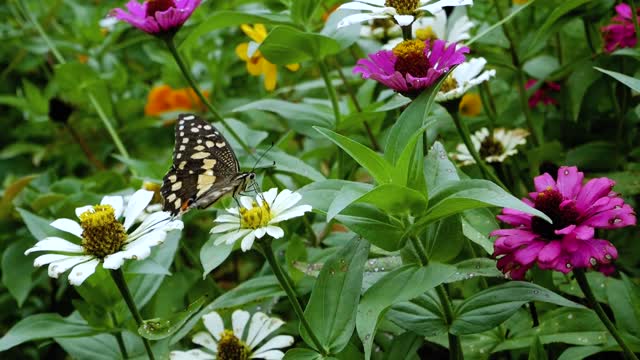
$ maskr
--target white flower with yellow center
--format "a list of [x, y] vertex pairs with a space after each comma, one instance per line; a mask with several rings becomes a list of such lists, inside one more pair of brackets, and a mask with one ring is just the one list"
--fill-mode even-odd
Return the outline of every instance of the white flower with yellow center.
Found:
[[[183, 228], [183, 223], [179, 220], [173, 220], [168, 212], [156, 212], [149, 215], [137, 227], [132, 228], [136, 220], [152, 199], [153, 191], [137, 190], [129, 200], [125, 210], [123, 196], [104, 196], [100, 205], [79, 207], [75, 210], [80, 222], [64, 218], [58, 219], [49, 224], [53, 227], [71, 234], [80, 239], [80, 245], [58, 237], [48, 237], [39, 241], [32, 247], [25, 251], [25, 255], [35, 252], [49, 252], [34, 259], [34, 266], [48, 265], [48, 275], [54, 278], [71, 269], [68, 278], [71, 285], [80, 285], [93, 273], [100, 262], [105, 269], [119, 269], [126, 259], [142, 260], [150, 255], [151, 247], [161, 244], [165, 240], [167, 231]], [[118, 220], [124, 214], [123, 223]]]
[[[507, 130], [503, 128], [495, 128], [491, 137], [488, 128], [483, 128], [471, 135], [471, 140], [476, 150], [482, 159], [489, 163], [496, 162], [502, 162], [508, 157], [517, 154], [517, 146], [526, 144], [526, 138], [529, 134], [528, 130], [521, 129]], [[463, 165], [468, 165], [476, 163], [464, 144], [458, 144], [456, 148], [457, 153], [450, 153], [449, 156]]]
[[[249, 311], [235, 310], [232, 315], [232, 330], [224, 328], [223, 320], [218, 313], [212, 312], [202, 317], [205, 328], [209, 331], [196, 333], [191, 341], [205, 348], [186, 351], [171, 351], [170, 358], [171, 360], [235, 359], [240, 360], [257, 359], [282, 359], [284, 354], [280, 349], [291, 346], [294, 342], [294, 337], [287, 335], [278, 335], [263, 343], [266, 338], [284, 324], [283, 320], [268, 317], [265, 313], [259, 312], [250, 317]], [[247, 322], [249, 325], [247, 330]]]
[[[433, 16], [421, 17], [416, 20], [412, 26], [413, 37], [420, 40], [434, 40], [438, 39], [458, 43], [464, 40], [470, 39], [470, 31], [474, 24], [467, 16], [463, 14], [457, 17], [454, 21], [450, 21], [444, 10], [434, 12]], [[397, 38], [390, 40], [382, 49], [391, 50], [403, 40], [400, 32]], [[458, 8], [464, 10], [465, 8]]]
[[494, 77], [496, 73], [494, 69], [482, 71], [487, 62], [484, 58], [473, 58], [457, 66], [444, 82], [435, 99], [438, 102], [446, 101], [456, 99], [461, 97], [471, 88]]
[[239, 200], [241, 207], [225, 209], [228, 213], [219, 216], [213, 221], [220, 224], [212, 228], [210, 232], [215, 234], [225, 233], [214, 241], [214, 245], [227, 244], [232, 244], [241, 238], [241, 251], [250, 250], [256, 238], [260, 239], [267, 234], [274, 238], [280, 238], [284, 236], [284, 231], [276, 225], [282, 221], [301, 216], [312, 209], [310, 205], [296, 205], [303, 196], [299, 194], [286, 189], [279, 193], [275, 187], [254, 198], [243, 196]]
[[338, 28], [375, 19], [393, 18], [396, 23], [401, 26], [407, 26], [412, 24], [420, 13], [425, 12], [434, 13], [446, 6], [453, 6], [472, 5], [474, 0], [370, 0], [355, 0], [342, 5], [337, 9], [354, 10], [358, 10], [363, 12], [347, 16], [338, 23]]

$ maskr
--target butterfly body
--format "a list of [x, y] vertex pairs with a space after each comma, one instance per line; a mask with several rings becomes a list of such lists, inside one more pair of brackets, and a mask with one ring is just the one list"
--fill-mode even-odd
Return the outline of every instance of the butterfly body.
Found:
[[174, 216], [181, 214], [193, 208], [203, 209], [211, 205], [225, 195], [230, 194], [234, 197], [246, 189], [254, 182], [255, 172], [241, 172], [237, 159], [230, 145], [223, 136], [214, 126], [192, 114], [180, 114], [175, 129], [175, 143], [172, 166], [164, 177], [161, 192], [164, 199], [163, 210], [169, 212]]

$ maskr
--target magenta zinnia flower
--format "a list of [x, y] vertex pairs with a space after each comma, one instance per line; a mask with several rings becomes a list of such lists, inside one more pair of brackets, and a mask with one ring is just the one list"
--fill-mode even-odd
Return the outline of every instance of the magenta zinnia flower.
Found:
[[393, 50], [383, 50], [369, 55], [368, 59], [359, 59], [353, 73], [361, 73], [364, 79], [371, 78], [406, 96], [414, 98], [427, 88], [436, 82], [454, 66], [466, 61], [464, 54], [469, 52], [469, 48], [462, 46], [456, 49], [457, 43], [448, 44], [442, 40], [425, 40], [406, 40], [397, 45]]
[[515, 228], [494, 230], [490, 235], [498, 237], [494, 245], [494, 256], [498, 258], [497, 267], [508, 276], [514, 279], [522, 279], [526, 271], [536, 264], [542, 269], [549, 269], [567, 273], [574, 268], [594, 268], [606, 274], [611, 274], [614, 269], [611, 262], [617, 258], [617, 250], [608, 240], [594, 238], [595, 229], [614, 229], [636, 224], [636, 217], [633, 209], [616, 193], [611, 190], [615, 182], [607, 177], [591, 179], [583, 185], [584, 174], [575, 167], [559, 167], [557, 182], [547, 173], [534, 178], [536, 192], [529, 193], [530, 199], [522, 199], [525, 203], [543, 212], [552, 219], [553, 225], [540, 218], [512, 209], [505, 208], [497, 218]]
[[[600, 28], [603, 33], [605, 44], [603, 49], [607, 52], [612, 52], [618, 48], [626, 48], [635, 47], [637, 40], [634, 27], [631, 7], [628, 4], [622, 3], [615, 7], [617, 15], [613, 17], [611, 24]], [[640, 14], [640, 9], [637, 10], [638, 14]]]
[[[550, 81], [545, 81], [534, 93], [534, 94], [529, 97], [528, 102], [530, 108], [534, 108], [540, 103], [546, 106], [549, 105], [557, 105], [558, 101], [550, 95], [551, 92], [560, 92], [560, 84]], [[530, 79], [525, 85], [525, 89], [529, 89], [537, 84], [538, 80]]]
[[134, 0], [130, 0], [126, 5], [128, 12], [119, 8], [112, 10], [112, 15], [118, 19], [126, 22], [152, 35], [170, 34], [178, 30], [188, 19], [196, 8], [200, 4], [201, 0], [148, 0], [141, 4]]

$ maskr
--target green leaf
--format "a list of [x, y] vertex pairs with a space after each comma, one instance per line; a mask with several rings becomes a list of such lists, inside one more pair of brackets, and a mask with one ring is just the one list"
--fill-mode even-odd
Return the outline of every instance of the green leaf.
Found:
[[456, 307], [454, 320], [450, 332], [457, 335], [472, 334], [485, 331], [499, 325], [510, 317], [524, 304], [530, 301], [537, 301], [555, 304], [561, 306], [580, 309], [584, 308], [583, 306], [568, 300], [547, 289], [532, 283], [517, 281], [512, 281], [507, 283], [489, 288], [466, 299]]
[[580, 114], [580, 111], [584, 96], [591, 85], [602, 76], [602, 75], [593, 69], [593, 62], [590, 60], [586, 60], [574, 66], [575, 68], [568, 78], [566, 87], [568, 90], [570, 105], [569, 109], [572, 116], [573, 122], [577, 121]]
[[138, 333], [143, 337], [152, 340], [160, 340], [168, 337], [174, 334], [197, 312], [203, 307], [207, 297], [201, 297], [192, 303], [184, 310], [176, 313], [167, 318], [157, 318], [144, 320], [143, 324], [138, 329]]
[[331, 220], [343, 210], [367, 193], [374, 190], [368, 187], [356, 185], [350, 183], [342, 187], [335, 195], [332, 202], [331, 202], [326, 215], [327, 221]]
[[462, 226], [459, 213], [442, 219], [431, 225], [427, 230], [426, 241], [423, 241], [427, 254], [427, 256], [430, 261], [434, 260], [439, 262], [446, 263], [454, 259], [462, 250], [465, 243], [462, 231]]
[[321, 360], [325, 359], [324, 356], [311, 349], [301, 348], [294, 348], [287, 351], [284, 355], [283, 360]]
[[281, 24], [291, 24], [288, 16], [284, 14], [276, 14], [269, 12], [265, 12], [261, 13], [256, 11], [250, 13], [246, 13], [237, 11], [219, 11], [211, 14], [191, 31], [187, 37], [180, 45], [180, 50], [188, 50], [197, 45], [198, 41], [206, 34], [214, 30], [226, 27], [235, 26], [239, 26], [243, 24], [262, 24], [266, 25]]
[[587, 358], [592, 355], [593, 355], [606, 350], [600, 346], [576, 346], [567, 349], [560, 354], [557, 360], [581, 360]]
[[439, 185], [448, 182], [460, 180], [455, 166], [449, 159], [446, 151], [444, 147], [441, 143], [436, 141], [428, 152], [424, 167], [424, 175], [427, 184], [427, 188], [431, 190], [436, 188]]
[[540, 341], [539, 337], [535, 336], [533, 341], [531, 345], [528, 357], [528, 360], [547, 360], [548, 358], [545, 350], [543, 346]]
[[489, 27], [478, 33], [471, 39], [464, 43], [463, 45], [468, 46], [475, 42], [494, 30], [500, 27], [504, 24], [508, 22], [519, 13], [524, 10], [536, 1], [532, 0], [521, 6], [519, 6], [516, 10], [512, 12], [501, 20], [497, 22]]
[[534, 47], [538, 42], [550, 35], [550, 30], [555, 23], [562, 17], [574, 9], [593, 0], [567, 0], [560, 3], [546, 18], [546, 20], [543, 24], [538, 30], [534, 38], [530, 43], [530, 48]]
[[334, 205], [337, 208], [342, 208], [342, 205], [337, 204], [333, 205], [334, 202], [338, 202], [342, 191], [346, 188], [352, 189], [360, 194], [363, 194], [372, 189], [372, 185], [359, 182], [355, 182], [343, 180], [337, 180], [334, 179], [330, 180], [318, 181], [309, 184], [299, 189], [299, 193], [303, 196], [301, 203], [307, 204], [312, 206], [314, 212], [317, 212], [326, 214], [331, 213], [335, 216], [338, 212], [333, 213], [331, 209]]
[[[6, 287], [9, 292], [15, 299], [19, 307], [21, 307], [30, 291], [33, 286], [32, 275], [34, 270], [33, 263], [33, 256], [25, 256], [24, 253], [31, 245], [28, 241], [17, 241], [10, 244], [4, 251], [2, 255], [2, 282]], [[19, 238], [15, 240], [27, 240]]]
[[564, 164], [577, 166], [582, 169], [589, 169], [593, 171], [607, 171], [616, 167], [615, 160], [617, 157], [616, 146], [613, 142], [599, 141], [593, 141], [595, 142], [584, 143], [568, 151], [566, 157]]
[[423, 344], [423, 338], [414, 333], [405, 332], [394, 337], [390, 347], [385, 353], [384, 360], [418, 360], [419, 358], [417, 352], [418, 348]]
[[314, 104], [302, 103], [294, 103], [287, 101], [275, 99], [262, 99], [234, 108], [231, 112], [238, 113], [253, 110], [265, 111], [274, 113], [286, 120], [288, 125], [294, 130], [303, 134], [317, 136], [316, 132], [312, 131], [311, 126], [334, 127], [334, 116], [330, 107], [326, 106], [319, 106]]
[[216, 235], [212, 234], [204, 245], [200, 248], [200, 261], [203, 267], [203, 279], [205, 279], [207, 275], [225, 261], [231, 253], [233, 249], [233, 244], [228, 244], [224, 243], [219, 245], [214, 245]]
[[457, 269], [456, 273], [446, 281], [448, 283], [471, 279], [478, 276], [500, 278], [504, 278], [504, 274], [497, 268], [496, 261], [497, 260], [485, 258], [474, 258], [465, 260], [455, 264]]
[[345, 209], [340, 215], [336, 216], [336, 219], [346, 226], [352, 231], [366, 239], [372, 244], [388, 251], [394, 251], [399, 249], [401, 245], [400, 241], [404, 232], [402, 225], [387, 214], [369, 205], [363, 204], [352, 204], [349, 208]]
[[[326, 261], [316, 281], [308, 304], [305, 310], [304, 315], [313, 329], [324, 349], [331, 353], [337, 353], [344, 349], [352, 335], [355, 327], [356, 311], [360, 297], [360, 289], [362, 284], [364, 267], [369, 251], [369, 242], [354, 237], [334, 255]], [[300, 326], [300, 334], [307, 344], [313, 344], [308, 334], [304, 328]]]
[[346, 11], [333, 11], [325, 23], [323, 28], [319, 33], [323, 35], [335, 39], [340, 45], [341, 49], [346, 49], [355, 43], [360, 38], [361, 26], [360, 24], [354, 24], [339, 28], [336, 26], [344, 17], [348, 16], [350, 12]]
[[614, 315], [616, 322], [617, 329], [628, 332], [640, 338], [640, 286], [636, 285], [626, 274], [621, 273], [622, 281], [610, 282], [607, 291], [608, 302]]
[[494, 230], [499, 228], [499, 224], [497, 222], [494, 214], [489, 209], [476, 209], [468, 210], [462, 213], [462, 228], [464, 236], [484, 249], [486, 253], [490, 255], [493, 254], [493, 243], [489, 238], [489, 234]]
[[304, 26], [308, 26], [314, 13], [321, 3], [321, 1], [295, 0], [293, 0], [291, 7], [291, 17], [294, 22]]
[[362, 297], [357, 313], [356, 324], [358, 334], [364, 346], [366, 360], [370, 359], [373, 345], [373, 339], [380, 320], [390, 306], [416, 297], [442, 283], [455, 272], [455, 268], [448, 265], [431, 262], [427, 267], [421, 267], [414, 265], [406, 265], [387, 274], [367, 290]]
[[74, 337], [94, 335], [102, 330], [93, 328], [87, 325], [85, 321], [72, 315], [66, 318], [64, 318], [58, 314], [51, 314], [47, 313], [32, 315], [24, 318], [12, 327], [0, 340], [0, 351], [4, 351], [28, 341], [44, 339], [54, 337]]
[[552, 73], [557, 70], [560, 66], [559, 62], [555, 57], [548, 55], [540, 55], [529, 60], [523, 65], [523, 69], [528, 75], [537, 79], [545, 79]]
[[[75, 337], [61, 338], [57, 337], [54, 339], [64, 350], [70, 358], [81, 360], [106, 360], [121, 359], [122, 355], [118, 347], [116, 337], [112, 334], [104, 333], [98, 335], [86, 337]], [[133, 335], [128, 331], [124, 331], [125, 339]], [[140, 338], [135, 335], [136, 340]], [[131, 344], [129, 341], [124, 344]], [[129, 346], [127, 351], [131, 351]]]
[[33, 214], [25, 209], [17, 208], [18, 213], [21, 215], [22, 219], [25, 223], [29, 231], [33, 236], [37, 240], [41, 240], [47, 237], [52, 236], [64, 237], [66, 236], [64, 232], [58, 230], [50, 225], [52, 221]]
[[301, 176], [313, 181], [321, 181], [326, 180], [325, 176], [313, 167], [309, 165], [298, 157], [290, 155], [280, 150], [272, 150], [264, 154], [264, 159], [268, 162], [275, 162], [276, 166], [275, 171]]
[[395, 164], [394, 178], [393, 182], [400, 185], [415, 185], [420, 184], [425, 186], [417, 187], [417, 190], [425, 190], [426, 185], [424, 180], [422, 167], [424, 163], [423, 142], [423, 134], [426, 129], [424, 126], [410, 138], [400, 156]]
[[612, 77], [622, 83], [636, 92], [640, 92], [640, 80], [621, 73], [603, 69], [598, 67], [594, 67], [595, 69]]
[[372, 175], [378, 184], [386, 184], [392, 182], [393, 175], [393, 169], [392, 165], [376, 152], [361, 144], [352, 140], [349, 138], [324, 128], [313, 127], [319, 132], [340, 147], [346, 152]]
[[207, 312], [218, 309], [234, 307], [276, 296], [282, 296], [286, 295], [282, 289], [275, 276], [262, 276], [245, 281], [235, 288], [225, 293], [216, 299], [203, 310]]
[[447, 333], [447, 324], [442, 311], [440, 302], [434, 290], [430, 290], [425, 293], [415, 298], [410, 301], [402, 302], [393, 306], [386, 315], [385, 318], [391, 321], [401, 327], [424, 337], [432, 337]]
[[298, 63], [306, 61], [320, 61], [329, 55], [337, 54], [341, 49], [340, 44], [335, 40], [320, 34], [304, 32], [288, 26], [277, 26], [272, 30], [261, 44], [258, 49], [270, 62], [279, 65], [284, 65]]
[[390, 214], [404, 214], [408, 213], [417, 214], [423, 213], [427, 207], [427, 200], [424, 195], [417, 191], [407, 187], [393, 184], [384, 184], [375, 188], [358, 198], [355, 202], [369, 203], [377, 207]]
[[42, 93], [39, 88], [32, 83], [26, 79], [23, 79], [23, 87], [25, 94], [26, 99], [28, 103], [30, 111], [35, 114], [42, 115], [48, 115], [48, 101]]

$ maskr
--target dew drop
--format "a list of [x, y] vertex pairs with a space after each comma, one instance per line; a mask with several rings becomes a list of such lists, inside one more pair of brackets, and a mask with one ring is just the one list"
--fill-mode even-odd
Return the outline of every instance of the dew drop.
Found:
[[598, 262], [597, 261], [594, 257], [591, 257], [589, 260], [589, 261], [592, 266], [596, 266]]

